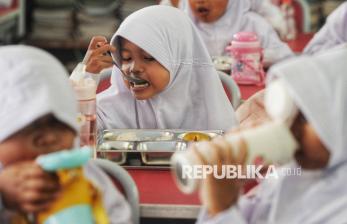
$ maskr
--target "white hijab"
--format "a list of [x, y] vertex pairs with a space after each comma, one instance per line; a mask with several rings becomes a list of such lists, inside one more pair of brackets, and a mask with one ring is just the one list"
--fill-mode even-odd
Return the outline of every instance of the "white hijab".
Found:
[[18, 45], [16, 46], [10, 46], [0, 47], [0, 65], [1, 69], [0, 82], [0, 142], [4, 140], [46, 114], [52, 113], [57, 119], [71, 127], [77, 132], [79, 131], [76, 119], [77, 113], [77, 105], [76, 100], [68, 79], [68, 73], [60, 62], [51, 55], [42, 50], [32, 47]]
[[347, 69], [347, 46], [313, 57], [303, 57], [276, 66], [271, 69], [270, 73], [285, 81], [289, 88], [289, 92], [308, 121], [313, 127], [322, 142], [330, 152], [331, 156], [327, 168], [316, 171], [303, 171], [303, 176], [286, 176], [278, 183], [271, 202], [270, 219], [270, 223], [345, 223], [347, 211], [347, 187], [346, 189], [347, 178], [347, 77], [346, 73]]
[[[121, 25], [110, 42], [116, 46], [119, 37], [123, 37], [134, 43], [152, 56], [170, 72], [170, 80], [168, 86], [162, 92], [148, 100], [135, 100], [131, 93], [117, 77], [113, 78], [112, 87], [98, 95], [98, 115], [99, 129], [112, 128], [133, 128], [188, 129], [219, 129], [226, 130], [234, 126], [236, 122], [233, 109], [223, 89], [221, 82], [201, 39], [193, 25], [185, 14], [179, 10], [168, 6], [150, 6], [131, 14]], [[138, 110], [138, 126], [136, 121], [135, 102]], [[119, 62], [119, 55], [114, 55], [115, 60]], [[115, 69], [112, 75], [120, 75]]]
[[[8, 138], [13, 134], [29, 125], [37, 119], [47, 114], [52, 113], [57, 119], [73, 128], [76, 132], [80, 132], [77, 123], [77, 103], [72, 88], [68, 79], [68, 73], [60, 62], [51, 55], [42, 50], [32, 47], [18, 45], [12, 46], [0, 47], [0, 66], [2, 70], [0, 78], [0, 142]], [[103, 201], [109, 217], [113, 218], [111, 223], [130, 223], [131, 212], [129, 207], [123, 196], [113, 187], [112, 183], [102, 170], [92, 163], [88, 163], [85, 167], [86, 176], [103, 192]]]
[[241, 31], [256, 32], [264, 49], [265, 59], [267, 63], [271, 64], [285, 58], [294, 55], [286, 44], [281, 41], [274, 30], [266, 20], [256, 13], [250, 11], [253, 4], [248, 0], [229, 0], [228, 3], [227, 8], [224, 15], [216, 21], [212, 23], [205, 23], [198, 20], [194, 15], [187, 0], [183, 0], [186, 4], [180, 4], [180, 8], [186, 12], [196, 26], [208, 49], [210, 56], [228, 55], [225, 49], [229, 44], [233, 37], [233, 35]]
[[308, 45], [304, 48], [304, 53], [312, 54], [317, 52], [326, 50], [337, 45], [342, 44], [347, 42], [347, 1], [339, 6], [336, 10], [331, 13], [327, 19], [326, 23], [313, 38]]

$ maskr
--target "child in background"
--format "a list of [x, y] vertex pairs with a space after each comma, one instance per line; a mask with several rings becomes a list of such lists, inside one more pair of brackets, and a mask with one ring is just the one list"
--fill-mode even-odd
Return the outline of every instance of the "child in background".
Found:
[[272, 0], [249, 0], [251, 5], [251, 10], [259, 14], [265, 18], [279, 34], [281, 38], [284, 38], [288, 33], [288, 28], [286, 23], [284, 14], [282, 13], [280, 8], [274, 4]]
[[[1, 104], [0, 111], [0, 162], [1, 166], [0, 177], [0, 189], [2, 204], [0, 219], [2, 224], [8, 223], [7, 216], [3, 210], [15, 211], [23, 213], [36, 213], [47, 209], [59, 194], [59, 183], [56, 175], [45, 173], [35, 161], [37, 156], [74, 147], [74, 142], [78, 132], [77, 117], [77, 104], [72, 90], [68, 81], [67, 74], [63, 66], [53, 57], [44, 51], [31, 47], [19, 46], [0, 47], [0, 63], [2, 70], [0, 78], [0, 100]], [[108, 177], [97, 167], [92, 162], [85, 167], [89, 172], [84, 174], [90, 180], [103, 191], [108, 193], [105, 207], [112, 223], [130, 223], [130, 209], [122, 195], [116, 191]]]
[[[232, 107], [224, 91], [220, 80], [201, 38], [188, 17], [181, 11], [172, 7], [164, 6], [152, 6], [137, 11], [125, 19], [112, 39], [111, 44], [116, 47], [117, 51], [113, 56], [117, 64], [121, 66], [125, 73], [124, 78], [114, 66], [112, 86], [97, 96], [97, 110], [99, 130], [117, 128], [191, 129], [204, 130], [220, 129], [225, 130], [237, 125]], [[142, 80], [141, 84], [126, 80], [131, 74]]]
[[[303, 53], [310, 54], [315, 54], [329, 49], [339, 45], [344, 45], [347, 41], [347, 3], [343, 3], [329, 16], [326, 23], [305, 48]], [[255, 122], [260, 123], [267, 121], [269, 118], [267, 115], [263, 105], [263, 90], [254, 95], [242, 104], [236, 111], [236, 115], [242, 127], [246, 127], [250, 125]]]
[[217, 56], [226, 55], [225, 49], [229, 44], [233, 37], [233, 35], [241, 31], [255, 32], [258, 36], [264, 50], [264, 62], [266, 66], [268, 66], [285, 58], [292, 56], [293, 54], [289, 47], [279, 39], [278, 35], [268, 23], [259, 15], [250, 11], [250, 3], [247, 1], [225, 0], [189, 0], [189, 3], [184, 11], [188, 14], [196, 26], [206, 45], [211, 56]]
[[321, 51], [327, 50], [337, 45], [343, 44], [347, 42], [347, 2], [340, 5], [336, 10], [331, 13], [327, 19], [326, 23], [320, 30], [313, 38], [309, 43], [304, 50], [304, 53], [311, 54]]
[[[347, 142], [346, 134], [347, 98], [346, 87], [347, 83], [346, 68], [347, 48], [345, 47], [312, 57], [305, 56], [274, 66], [270, 73], [285, 83], [288, 88], [288, 92], [292, 97], [301, 112], [296, 119], [291, 129], [300, 145], [295, 154], [295, 162], [288, 164], [286, 168], [302, 168], [301, 175], [284, 176], [280, 174], [278, 179], [269, 179], [262, 182], [251, 197], [245, 196], [239, 197], [239, 191], [242, 185], [238, 179], [229, 179], [217, 180], [210, 176], [204, 182], [206, 186], [204, 194], [209, 202], [207, 212], [202, 212], [198, 223], [214, 224], [221, 223], [302, 223], [308, 224], [315, 223], [344, 223], [346, 219], [345, 215], [347, 211], [346, 186], [347, 156], [346, 152]], [[225, 153], [229, 146], [221, 139], [217, 145], [210, 143], [211, 148], [217, 162], [226, 161], [225, 164], [243, 164], [245, 160], [245, 153], [240, 153], [233, 157]]]
[[[236, 1], [241, 1], [246, 3], [250, 5], [250, 10], [256, 12], [267, 20], [280, 35], [281, 36], [285, 36], [287, 33], [286, 23], [284, 17], [279, 8], [275, 5], [269, 0], [233, 0]], [[187, 8], [188, 4], [188, 0], [162, 0], [159, 4], [166, 5], [177, 7], [183, 10]]]

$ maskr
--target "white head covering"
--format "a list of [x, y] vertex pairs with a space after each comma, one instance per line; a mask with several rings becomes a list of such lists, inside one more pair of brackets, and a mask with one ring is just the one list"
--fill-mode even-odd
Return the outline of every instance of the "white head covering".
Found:
[[286, 176], [279, 182], [275, 192], [274, 200], [272, 200], [270, 216], [270, 223], [343, 223], [346, 221], [347, 205], [347, 189], [345, 185], [347, 181], [346, 173], [347, 169], [347, 80], [346, 72], [347, 70], [347, 47], [343, 47], [315, 57], [301, 57], [273, 67], [270, 73], [284, 81], [287, 85], [290, 93], [307, 120], [313, 127], [322, 142], [330, 152], [330, 160], [327, 168], [316, 171], [304, 171], [302, 176]]
[[196, 26], [200, 33], [204, 41], [211, 56], [216, 56], [225, 55], [225, 50], [226, 46], [230, 43], [234, 34], [240, 31], [245, 18], [244, 16], [250, 9], [250, 2], [247, 0], [229, 0], [228, 3], [227, 8], [224, 15], [216, 21], [212, 23], [205, 23], [198, 20], [194, 15], [187, 0], [183, 0], [184, 4], [180, 4], [180, 8], [186, 12]]
[[0, 66], [2, 70], [0, 77], [0, 142], [27, 126], [39, 118], [47, 114], [52, 113], [57, 119], [66, 124], [78, 132], [78, 126], [76, 122], [77, 106], [73, 91], [68, 80], [68, 74], [60, 62], [51, 55], [42, 50], [31, 47], [18, 45], [19, 46], [8, 46], [0, 48]]
[[[140, 10], [129, 16], [121, 25], [110, 43], [116, 45], [119, 37], [124, 37], [144, 50], [152, 56], [170, 72], [170, 80], [168, 85], [162, 92], [148, 100], [135, 100], [130, 91], [124, 88], [113, 94], [107, 91], [98, 95], [98, 108], [99, 128], [159, 128], [206, 129], [228, 129], [236, 124], [233, 109], [223, 89], [221, 82], [201, 39], [193, 25], [185, 14], [179, 10], [168, 6], [152, 6]], [[135, 102], [138, 109], [139, 127], [137, 127], [136, 121]], [[119, 62], [119, 55], [114, 55], [115, 60]], [[120, 84], [119, 79], [111, 85], [116, 85]], [[115, 71], [113, 75], [118, 73]]]
[[184, 3], [180, 4], [180, 8], [186, 12], [196, 26], [206, 45], [209, 52], [210, 56], [216, 56], [227, 55], [225, 49], [229, 44], [235, 34], [242, 31], [255, 32], [258, 36], [264, 49], [264, 58], [267, 63], [271, 64], [293, 54], [289, 47], [281, 41], [274, 30], [266, 20], [256, 13], [250, 12], [252, 4], [255, 4], [254, 1], [246, 0], [229, 0], [228, 3], [227, 8], [223, 16], [213, 23], [205, 23], [197, 19], [194, 15], [187, 0], [183, 0]]
[[313, 127], [326, 147], [331, 150], [332, 156], [330, 162], [330, 166], [336, 165], [342, 161], [347, 161], [347, 135], [347, 100], [347, 77], [346, 73], [347, 65], [347, 45], [345, 45], [325, 53], [320, 54], [315, 57], [302, 57], [298, 60], [290, 61], [272, 69], [270, 73], [284, 80], [289, 85], [291, 94], [308, 121]]
[[304, 53], [312, 54], [317, 52], [326, 50], [337, 45], [347, 43], [347, 1], [338, 7], [327, 19], [326, 23], [319, 31], [304, 49]]

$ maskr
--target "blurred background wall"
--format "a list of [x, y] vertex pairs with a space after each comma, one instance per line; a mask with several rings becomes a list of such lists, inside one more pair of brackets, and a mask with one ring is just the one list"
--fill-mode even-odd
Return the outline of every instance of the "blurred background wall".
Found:
[[[82, 59], [92, 35], [104, 35], [109, 39], [126, 16], [136, 10], [149, 5], [157, 4], [159, 0], [0, 0], [0, 45], [23, 43], [22, 44], [33, 45], [47, 50], [57, 56], [66, 66], [71, 71], [74, 66]], [[344, 0], [306, 0], [310, 7], [311, 31], [317, 31], [324, 24], [326, 17]]]

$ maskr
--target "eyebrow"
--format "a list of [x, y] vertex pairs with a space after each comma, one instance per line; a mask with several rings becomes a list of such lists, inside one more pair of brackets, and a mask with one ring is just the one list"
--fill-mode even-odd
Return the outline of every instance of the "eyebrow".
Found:
[[[148, 53], [144, 50], [140, 48], [140, 53], [146, 56], [149, 56], [155, 58], [150, 54]], [[126, 48], [121, 48], [120, 50], [121, 54], [123, 52], [131, 53], [131, 50], [130, 50]]]

